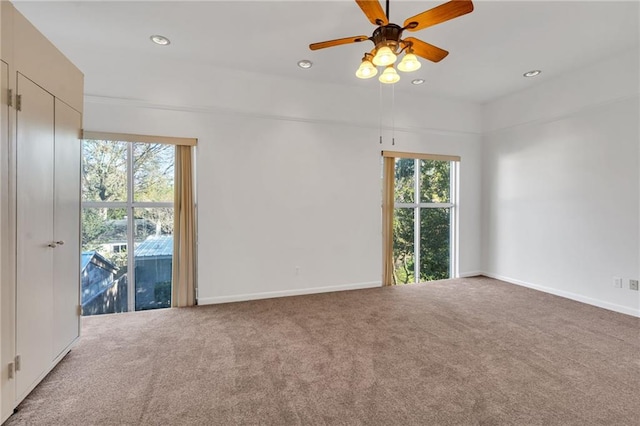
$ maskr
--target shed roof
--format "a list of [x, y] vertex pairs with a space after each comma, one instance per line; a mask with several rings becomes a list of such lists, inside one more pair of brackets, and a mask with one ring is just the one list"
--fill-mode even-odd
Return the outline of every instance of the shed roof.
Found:
[[169, 257], [173, 255], [173, 235], [163, 235], [157, 236], [153, 236], [150, 236], [135, 247], [135, 258], [146, 257]]
[[110, 271], [110, 272], [114, 272], [118, 270], [118, 267], [112, 262], [106, 258], [96, 251], [90, 251], [86, 252], [82, 252], [81, 257], [81, 273], [85, 270], [90, 263], [93, 263], [97, 266]]

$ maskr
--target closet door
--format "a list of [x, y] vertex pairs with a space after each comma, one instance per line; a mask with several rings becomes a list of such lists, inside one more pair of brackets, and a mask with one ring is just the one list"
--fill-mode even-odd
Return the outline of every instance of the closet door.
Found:
[[53, 252], [53, 283], [54, 327], [53, 356], [56, 357], [78, 337], [79, 329], [80, 255], [80, 195], [81, 145], [79, 135], [81, 127], [81, 117], [79, 113], [58, 99], [55, 99], [55, 139], [54, 148], [55, 152], [54, 203], [54, 239], [57, 246]]
[[16, 146], [17, 260], [16, 331], [16, 353], [20, 358], [19, 369], [16, 373], [16, 395], [19, 400], [34, 386], [51, 364], [53, 343], [53, 290], [52, 279], [53, 257], [53, 217], [54, 100], [53, 96], [27, 78], [18, 73], [17, 92], [21, 97], [21, 110], [17, 112]]
[[0, 421], [7, 418], [13, 410], [15, 383], [6, 373], [8, 364], [14, 361], [15, 349], [14, 345], [15, 297], [13, 283], [9, 273], [10, 258], [9, 253], [11, 248], [10, 241], [12, 237], [9, 232], [9, 130], [9, 99], [8, 95], [9, 83], [8, 65], [0, 60], [1, 71], [0, 94], [1, 131], [0, 136], [0, 263], [0, 282], [1, 302], [0, 311], [2, 328], [0, 330], [1, 349], [0, 358], [3, 373], [0, 378]]

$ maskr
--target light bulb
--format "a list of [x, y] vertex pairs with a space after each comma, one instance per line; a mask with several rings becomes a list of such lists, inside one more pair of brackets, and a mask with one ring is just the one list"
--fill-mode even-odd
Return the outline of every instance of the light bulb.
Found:
[[418, 70], [421, 66], [421, 64], [418, 60], [415, 54], [411, 53], [407, 53], [400, 62], [397, 66], [398, 70], [405, 72], [410, 72]]
[[358, 69], [355, 74], [358, 78], [365, 79], [374, 77], [378, 73], [377, 69], [368, 59], [364, 59], [360, 65]]
[[391, 49], [387, 46], [384, 46], [377, 50], [376, 54], [373, 59], [373, 63], [377, 66], [386, 66], [392, 64], [396, 61], [397, 57]]
[[398, 82], [400, 79], [400, 77], [392, 65], [388, 65], [385, 69], [381, 75], [380, 74], [379, 80], [381, 83], [388, 84], [392, 84]]

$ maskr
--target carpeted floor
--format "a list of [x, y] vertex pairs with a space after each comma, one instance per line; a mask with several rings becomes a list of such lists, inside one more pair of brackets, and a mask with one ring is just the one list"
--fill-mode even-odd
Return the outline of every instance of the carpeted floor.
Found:
[[81, 342], [21, 405], [5, 425], [147, 425], [322, 424], [421, 425], [640, 425], [640, 319], [627, 316], [486, 278], [479, 277], [392, 288], [382, 288], [229, 304], [84, 318]]

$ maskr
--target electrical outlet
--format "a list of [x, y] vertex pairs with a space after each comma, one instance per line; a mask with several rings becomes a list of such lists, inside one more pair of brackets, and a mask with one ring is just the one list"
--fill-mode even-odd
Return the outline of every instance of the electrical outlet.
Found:
[[623, 284], [623, 282], [622, 278], [618, 277], [614, 277], [613, 280], [613, 286], [616, 288], [622, 288]]
[[638, 280], [630, 279], [629, 282], [629, 286], [630, 290], [640, 291], [639, 290], [639, 282]]

